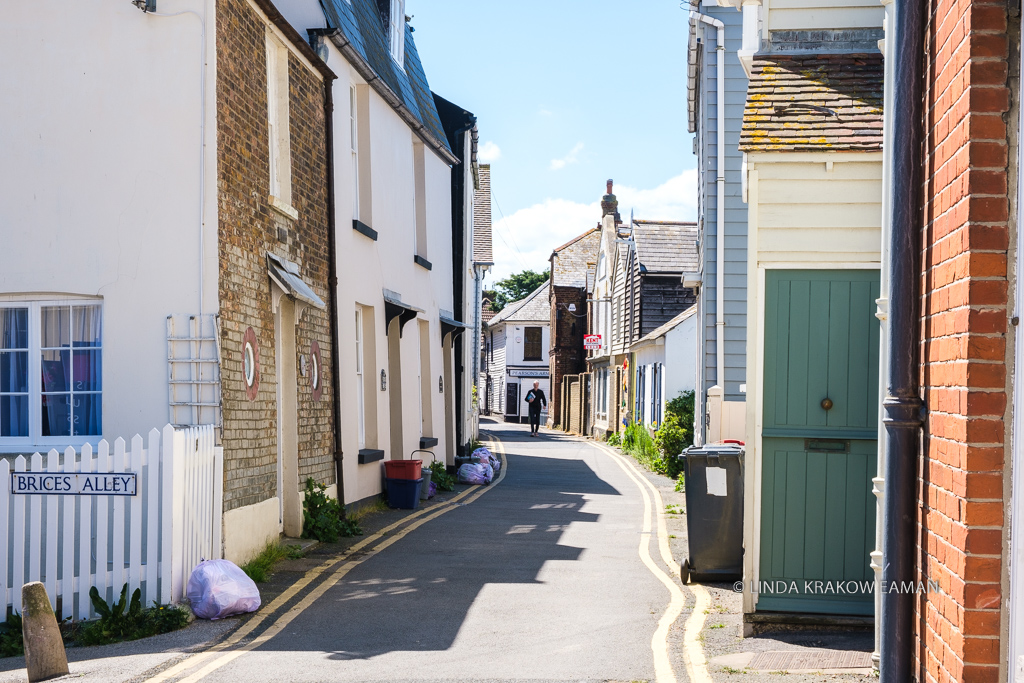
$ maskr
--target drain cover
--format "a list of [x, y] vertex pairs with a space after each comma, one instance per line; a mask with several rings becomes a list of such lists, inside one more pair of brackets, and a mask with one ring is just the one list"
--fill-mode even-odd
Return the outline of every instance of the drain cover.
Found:
[[783, 671], [806, 670], [816, 671], [830, 669], [859, 669], [868, 668], [872, 666], [870, 653], [855, 651], [823, 650], [806, 650], [802, 651], [770, 651], [757, 654], [748, 665], [750, 669], [765, 671]]

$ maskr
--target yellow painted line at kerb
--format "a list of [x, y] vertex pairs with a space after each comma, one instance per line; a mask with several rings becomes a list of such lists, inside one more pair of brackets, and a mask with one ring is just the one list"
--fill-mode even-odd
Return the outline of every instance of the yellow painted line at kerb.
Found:
[[[685, 605], [685, 598], [679, 584], [651, 561], [646, 532], [641, 541], [641, 558], [658, 578], [669, 588], [672, 598], [652, 639], [652, 648], [655, 654], [655, 670], [658, 683], [676, 680], [671, 665], [670, 650], [668, 642], [670, 629], [681, 613]], [[684, 586], [695, 594], [695, 606], [684, 628], [683, 659], [691, 683], [711, 683], [705, 656], [698, 637], [706, 619], [705, 611], [710, 603], [709, 595], [704, 587], [696, 584]], [[661, 494], [655, 486], [639, 471], [634, 463], [609, 447], [595, 443], [602, 451], [610, 455], [642, 491], [645, 507], [652, 503], [647, 493], [649, 489], [653, 500], [655, 513], [657, 517], [659, 553], [664, 564], [673, 574], [677, 565], [670, 550]], [[663, 679], [659, 669], [659, 663], [662, 659], [668, 667], [667, 677]], [[651, 531], [647, 520], [649, 512], [645, 509], [645, 532]]]
[[[504, 479], [507, 469], [507, 461], [501, 441], [492, 436], [491, 446], [501, 454], [503, 463], [498, 477], [490, 486], [467, 490], [438, 506], [418, 511], [379, 531], [348, 549], [341, 559], [335, 558], [311, 570], [298, 582], [294, 584], [271, 603], [263, 614], [249, 621], [226, 641], [213, 648], [189, 658], [147, 680], [145, 683], [159, 683], [173, 679], [218, 654], [216, 659], [187, 677], [180, 679], [179, 683], [194, 683], [246, 653], [267, 642], [281, 631], [354, 568], [398, 541], [415, 529], [455, 508], [457, 503], [470, 504]], [[329, 575], [327, 579], [271, 624], [265, 632], [244, 645], [234, 648], [243, 639], [325, 570], [384, 537], [387, 533], [411, 521], [396, 534], [380, 542], [359, 559], [350, 559]]]

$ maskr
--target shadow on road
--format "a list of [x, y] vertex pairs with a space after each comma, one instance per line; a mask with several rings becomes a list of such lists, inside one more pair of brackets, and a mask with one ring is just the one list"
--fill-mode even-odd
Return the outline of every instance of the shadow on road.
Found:
[[[518, 454], [522, 445], [539, 443], [515, 432], [501, 431], [507, 451], [508, 473], [504, 481], [477, 501], [458, 508], [419, 529], [355, 569], [282, 633], [260, 648], [265, 651], [323, 651], [335, 660], [364, 659], [394, 651], [441, 651], [451, 647], [484, 584], [536, 584], [542, 567], [550, 560], [578, 561], [583, 550], [558, 544], [563, 533], [572, 522], [597, 523], [599, 516], [581, 511], [587, 495], [621, 495], [581, 460]], [[501, 616], [486, 622], [492, 631], [478, 634], [484, 651], [501, 633]], [[509, 614], [523, 606], [509, 604]]]

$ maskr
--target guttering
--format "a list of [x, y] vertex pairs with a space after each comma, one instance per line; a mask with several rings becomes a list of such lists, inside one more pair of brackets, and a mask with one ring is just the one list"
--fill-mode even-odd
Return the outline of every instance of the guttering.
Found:
[[456, 165], [461, 162], [448, 147], [446, 143], [432, 133], [409, 109], [395, 92], [382, 80], [368, 63], [353, 46], [350, 40], [338, 28], [315, 30], [316, 34], [329, 38], [364, 80], [394, 109], [407, 125], [430, 147], [450, 165]]
[[717, 158], [716, 179], [717, 193], [716, 216], [716, 384], [725, 392], [725, 353], [724, 340], [725, 324], [724, 301], [725, 273], [725, 100], [725, 35], [723, 22], [691, 10], [691, 19], [708, 25], [716, 29], [716, 81], [717, 91], [716, 108], [717, 130]]
[[338, 298], [338, 280], [336, 236], [336, 196], [335, 191], [333, 79], [324, 77], [325, 140], [328, 223], [328, 285], [330, 292], [330, 302], [331, 370], [332, 412], [336, 475], [337, 498], [343, 518], [345, 511], [342, 426], [341, 420], [340, 353], [341, 345], [340, 340]]
[[[893, 56], [892, 119], [891, 172], [890, 228], [889, 365], [886, 397], [883, 402], [887, 457], [885, 478], [882, 586], [889, 586], [915, 580], [916, 522], [916, 468], [920, 430], [923, 420], [923, 404], [918, 395], [918, 310], [917, 287], [920, 270], [917, 258], [922, 217], [921, 194], [922, 184], [924, 4], [916, 0], [896, 0], [894, 4], [895, 22]], [[916, 596], [910, 591], [888, 592], [882, 589], [881, 613], [880, 683], [902, 683], [913, 679], [914, 602]]]

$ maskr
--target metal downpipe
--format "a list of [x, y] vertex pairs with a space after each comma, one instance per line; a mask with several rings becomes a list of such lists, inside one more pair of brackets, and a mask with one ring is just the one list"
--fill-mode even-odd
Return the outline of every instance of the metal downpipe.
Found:
[[891, 238], [888, 257], [890, 261], [889, 366], [886, 396], [883, 402], [887, 454], [884, 501], [882, 586], [881, 616], [880, 683], [904, 683], [913, 679], [914, 595], [912, 591], [887, 592], [887, 587], [916, 580], [916, 479], [920, 429], [923, 421], [923, 407], [918, 388], [918, 295], [920, 235], [923, 219], [922, 202], [923, 79], [925, 4], [919, 0], [895, 0], [892, 105], [885, 114], [892, 117], [891, 169], [892, 189], [890, 206]]
[[344, 517], [345, 513], [343, 446], [341, 415], [340, 366], [340, 353], [341, 345], [339, 325], [338, 288], [336, 199], [335, 184], [333, 80], [324, 78], [325, 141], [326, 153], [326, 172], [328, 216], [328, 285], [330, 289], [330, 300], [331, 376], [333, 435], [335, 458], [337, 498]]

